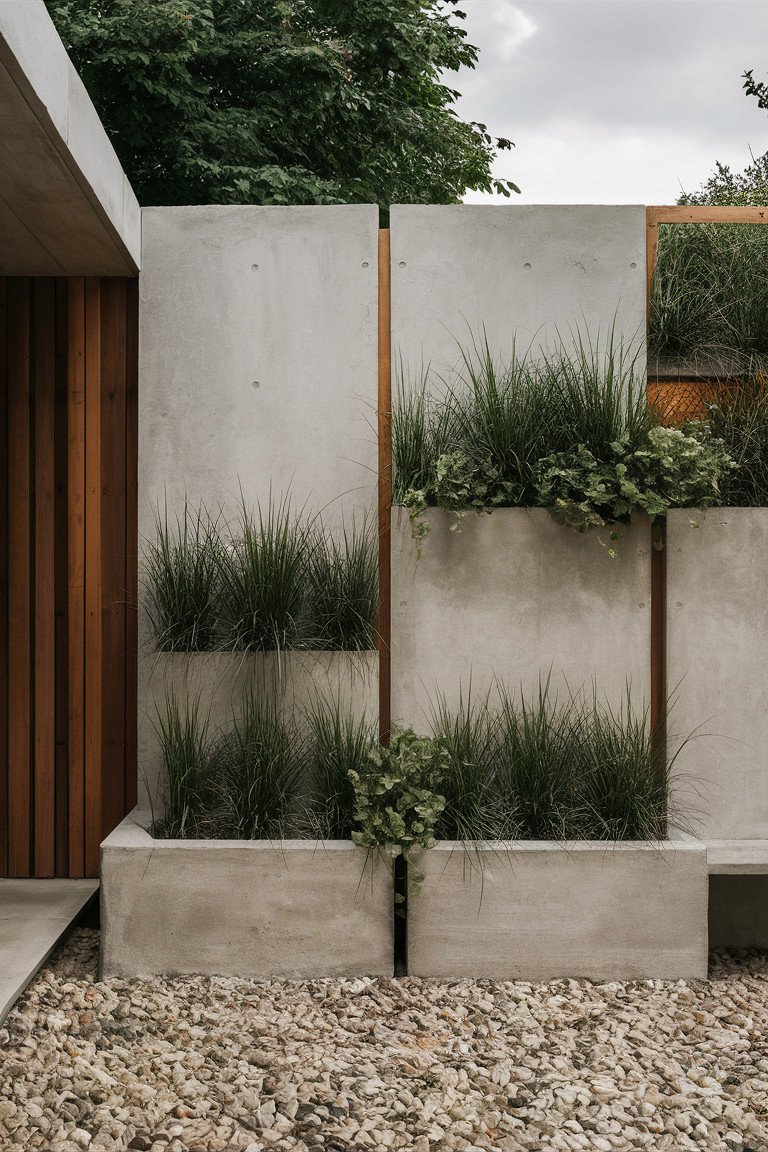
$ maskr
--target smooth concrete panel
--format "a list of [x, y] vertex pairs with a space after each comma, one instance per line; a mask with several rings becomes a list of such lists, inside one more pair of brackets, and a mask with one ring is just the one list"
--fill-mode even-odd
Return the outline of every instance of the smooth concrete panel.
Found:
[[496, 675], [516, 694], [521, 685], [529, 695], [550, 675], [552, 691], [564, 695], [597, 685], [598, 695], [620, 706], [629, 681], [635, 706], [641, 710], [650, 692], [650, 524], [643, 517], [624, 531], [614, 560], [601, 543], [608, 535], [592, 532], [582, 535], [556, 524], [543, 509], [497, 509], [490, 515], [466, 515], [460, 533], [450, 531], [453, 514], [437, 508], [426, 512], [431, 531], [422, 543], [420, 559], [406, 510], [393, 508], [392, 545], [392, 709], [394, 721], [424, 729], [438, 691], [453, 708], [471, 683], [476, 698], [487, 691]]
[[162, 810], [164, 789], [161, 746], [158, 737], [158, 716], [165, 715], [169, 696], [183, 708], [186, 701], [199, 704], [200, 716], [207, 719], [210, 731], [230, 729], [249, 693], [278, 702], [286, 721], [306, 729], [306, 711], [319, 703], [341, 706], [342, 710], [358, 718], [366, 717], [377, 731], [378, 705], [378, 653], [288, 651], [280, 653], [145, 653], [139, 662], [138, 758], [140, 806], [153, 808], [158, 813]]
[[514, 342], [519, 351], [552, 343], [560, 333], [566, 341], [577, 324], [585, 332], [607, 338], [614, 323], [616, 335], [644, 347], [646, 292], [645, 252], [646, 213], [643, 205], [580, 205], [450, 206], [398, 205], [391, 208], [393, 350], [411, 376], [429, 362], [440, 372], [459, 363], [457, 340], [466, 345], [472, 334], [481, 338], [484, 330], [493, 353], [508, 358]]
[[601, 980], [705, 978], [707, 974], [707, 911], [708, 883], [705, 845], [665, 841], [660, 844], [578, 842], [565, 845], [526, 841], [467, 846], [445, 842], [426, 853], [420, 866], [425, 876], [422, 891], [408, 900], [408, 962], [410, 975], [426, 977], [543, 980], [569, 977]]
[[668, 685], [675, 698], [669, 729], [681, 738], [694, 734], [678, 757], [679, 777], [685, 784], [689, 808], [697, 810], [694, 831], [704, 839], [768, 839], [768, 551], [768, 509], [727, 508], [704, 512], [672, 511], [668, 518]]
[[768, 875], [711, 875], [710, 880], [709, 919], [709, 941], [711, 950], [751, 948], [768, 949]]
[[393, 975], [393, 887], [391, 862], [345, 841], [324, 842], [310, 841], [154, 841], [141, 826], [142, 816], [135, 810], [103, 843], [101, 862], [102, 973], [104, 978], [157, 974], [194, 973], [253, 978], [272, 977], [318, 978], [336, 976]]
[[140, 293], [140, 529], [152, 531], [152, 506], [167, 493], [169, 504], [177, 503], [185, 491], [194, 502], [237, 504], [241, 490], [248, 502], [292, 491], [294, 505], [338, 519], [342, 512], [369, 510], [375, 505], [377, 458], [376, 434], [377, 372], [377, 208], [361, 206], [319, 207], [214, 206], [149, 208], [143, 210], [143, 248]]

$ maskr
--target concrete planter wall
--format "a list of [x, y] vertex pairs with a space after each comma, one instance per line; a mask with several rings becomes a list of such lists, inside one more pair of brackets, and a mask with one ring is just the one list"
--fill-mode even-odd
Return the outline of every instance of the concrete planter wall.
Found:
[[162, 800], [162, 756], [157, 733], [158, 710], [164, 712], [169, 693], [182, 705], [185, 700], [199, 701], [202, 715], [208, 715], [211, 728], [231, 728], [233, 715], [240, 712], [246, 694], [251, 691], [279, 702], [287, 720], [301, 725], [304, 710], [316, 702], [336, 703], [356, 717], [367, 717], [376, 725], [378, 712], [378, 656], [376, 652], [287, 651], [279, 653], [210, 652], [202, 653], [145, 653], [139, 664], [139, 696], [138, 749], [140, 773], [140, 806], [148, 808], [150, 800], [155, 809]]
[[445, 843], [426, 853], [423, 864], [425, 879], [421, 893], [409, 899], [408, 932], [409, 973], [422, 977], [544, 980], [581, 977], [599, 980], [646, 978], [705, 978], [707, 973], [707, 867], [705, 846], [687, 841], [654, 845], [630, 842], [613, 845], [597, 842], [576, 842], [563, 846], [549, 842], [524, 841], [472, 846], [466, 852], [461, 844]]
[[154, 840], [144, 828], [137, 809], [102, 844], [101, 875], [102, 971], [104, 978], [155, 974], [194, 973], [241, 977], [309, 977], [392, 975], [392, 864], [348, 842], [282, 841], [188, 841]]
[[669, 730], [684, 736], [695, 731], [696, 737], [684, 747], [678, 760], [683, 805], [695, 812], [694, 832], [706, 839], [768, 839], [768, 564], [768, 508], [726, 508], [702, 512], [672, 511], [668, 518], [668, 682], [676, 697]]
[[450, 531], [453, 515], [441, 509], [428, 509], [426, 517], [431, 529], [418, 556], [406, 510], [393, 509], [392, 546], [392, 707], [394, 720], [418, 725], [424, 720], [439, 689], [452, 707], [458, 703], [460, 683], [466, 689], [471, 674], [473, 693], [484, 693], [495, 674], [513, 687], [519, 684], [530, 693], [551, 673], [553, 691], [576, 691], [595, 682], [618, 705], [629, 680], [638, 708], [649, 695], [650, 663], [650, 524], [642, 517], [623, 532], [615, 560], [600, 546], [599, 533], [578, 534], [555, 523], [544, 509], [497, 509], [490, 515], [467, 515], [459, 533]]

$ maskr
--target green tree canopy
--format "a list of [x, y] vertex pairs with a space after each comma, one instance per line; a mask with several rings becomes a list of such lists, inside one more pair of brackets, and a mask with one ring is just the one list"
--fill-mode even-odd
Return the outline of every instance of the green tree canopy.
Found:
[[461, 121], [453, 107], [459, 93], [444, 83], [444, 73], [475, 65], [478, 50], [467, 42], [455, 0], [47, 0], [48, 9], [101, 117], [140, 201], [145, 204], [236, 203], [377, 203], [384, 208], [395, 202], [456, 203], [467, 189], [509, 193], [517, 186], [490, 174], [497, 149], [511, 148], [509, 140], [492, 138], [484, 124]]
[[[696, 192], [682, 194], [677, 203], [696, 205], [768, 205], [768, 152], [756, 157], [752, 155], [752, 161], [740, 172], [733, 172], [728, 165], [716, 161], [714, 172]], [[768, 110], [768, 85], [764, 82], [754, 80], [753, 71], [748, 69], [743, 75], [745, 93], [757, 99], [759, 108]]]

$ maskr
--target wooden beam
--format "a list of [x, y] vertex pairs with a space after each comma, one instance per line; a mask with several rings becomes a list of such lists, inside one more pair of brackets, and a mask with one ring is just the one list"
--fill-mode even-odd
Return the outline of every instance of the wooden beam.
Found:
[[102, 407], [101, 387], [102, 365], [101, 287], [99, 278], [86, 278], [85, 285], [85, 575], [84, 627], [85, 651], [84, 768], [85, 834], [84, 857], [85, 876], [98, 876], [102, 822], [103, 766], [102, 754], [104, 666], [103, 642], [102, 467]]
[[8, 808], [8, 584], [8, 456], [7, 414], [8, 388], [6, 344], [7, 282], [5, 278], [0, 278], [0, 877], [8, 876], [8, 841], [9, 831]]
[[388, 229], [380, 229], [378, 241], [378, 523], [379, 545], [379, 608], [377, 644], [379, 652], [379, 728], [381, 742], [388, 742], [391, 724], [391, 521], [392, 495], [391, 396], [391, 304], [390, 233]]
[[69, 346], [68, 297], [68, 280], [62, 277], [56, 280], [55, 407], [54, 481], [55, 584], [56, 774], [56, 876], [69, 876], [69, 813], [68, 706], [68, 548], [69, 526], [68, 491], [68, 351]]
[[85, 679], [85, 344], [85, 281], [81, 278], [71, 278], [68, 285], [68, 345], [67, 398], [68, 432], [67, 492], [68, 524], [67, 553], [67, 636], [68, 658], [67, 664], [68, 796], [69, 822], [69, 876], [85, 877], [84, 829], [85, 821], [84, 739]]
[[125, 442], [126, 540], [125, 550], [126, 572], [125, 656], [126, 666], [125, 689], [126, 744], [125, 811], [129, 812], [138, 803], [137, 772], [138, 659], [138, 280], [128, 281], [126, 305], [126, 419]]

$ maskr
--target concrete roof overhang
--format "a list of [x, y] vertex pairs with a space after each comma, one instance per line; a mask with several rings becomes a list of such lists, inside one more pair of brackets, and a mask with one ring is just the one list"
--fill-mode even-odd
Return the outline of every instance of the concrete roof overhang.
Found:
[[73, 275], [130, 276], [139, 271], [141, 224], [139, 205], [94, 107], [58, 36], [42, 0], [2, 0], [0, 7], [0, 275], [45, 276]]

